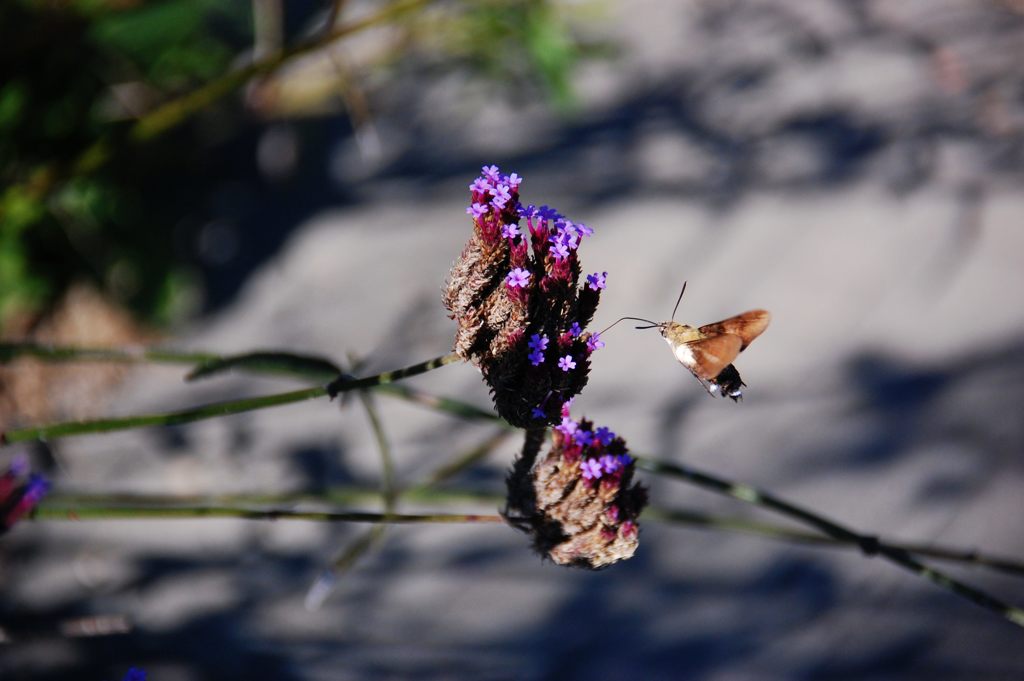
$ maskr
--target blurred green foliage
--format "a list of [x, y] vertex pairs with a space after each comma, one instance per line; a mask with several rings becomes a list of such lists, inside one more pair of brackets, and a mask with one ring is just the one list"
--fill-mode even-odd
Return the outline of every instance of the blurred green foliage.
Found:
[[[136, 92], [157, 100], [182, 92], [225, 70], [247, 33], [247, 5], [206, 0], [169, 0], [125, 8], [126, 3], [83, 2], [71, 3], [7, 2], [0, 5], [0, 182], [5, 188], [0, 197], [0, 327], [15, 312], [33, 313], [46, 308], [74, 281], [89, 280], [149, 320], [158, 321], [166, 315], [178, 273], [170, 242], [172, 226], [163, 215], [153, 214], [140, 194], [145, 185], [130, 164], [141, 159], [128, 157], [96, 174], [75, 174], [75, 162], [96, 140], [116, 137], [132, 114], [132, 102], [119, 102], [111, 84], [134, 83]], [[70, 177], [66, 182], [52, 182], [53, 176]]]
[[[9, 0], [0, 4], [0, 192], [0, 331], [13, 313], [42, 313], [74, 282], [87, 280], [135, 312], [141, 319], [158, 324], [168, 319], [188, 276], [180, 244], [175, 243], [175, 228], [204, 197], [192, 195], [194, 170], [205, 166], [211, 143], [198, 124], [180, 126], [144, 143], [126, 139], [129, 126], [157, 106], [229, 73], [233, 60], [252, 47], [253, 3], [210, 0], [74, 0], [67, 2]], [[550, 0], [486, 0], [462, 3], [432, 2], [394, 22], [406, 30], [405, 40], [397, 42], [392, 63], [415, 62], [427, 50], [442, 69], [468, 67], [469, 72], [504, 84], [509, 92], [529, 89], [564, 107], [572, 103], [571, 72], [582, 52], [564, 13]], [[301, 36], [317, 35], [330, 2], [295, 5], [283, 2], [282, 12], [302, 14]], [[218, 113], [232, 122], [217, 129], [236, 135], [244, 113], [237, 102]], [[422, 21], [428, 14], [439, 21]]]

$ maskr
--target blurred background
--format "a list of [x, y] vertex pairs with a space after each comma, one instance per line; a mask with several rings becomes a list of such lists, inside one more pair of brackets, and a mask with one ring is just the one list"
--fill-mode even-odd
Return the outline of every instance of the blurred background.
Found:
[[[0, 5], [0, 331], [3, 339], [95, 346], [148, 344], [228, 354], [270, 348], [359, 362], [361, 374], [393, 369], [449, 352], [454, 327], [440, 304], [440, 288], [470, 233], [467, 186], [490, 162], [523, 176], [522, 202], [549, 205], [596, 230], [580, 251], [584, 270], [610, 272], [595, 327], [625, 315], [666, 319], [683, 280], [690, 283], [676, 319], [701, 325], [759, 306], [773, 311], [773, 326], [736, 362], [748, 386], [743, 404], [710, 399], [653, 334], [620, 326], [609, 334], [574, 410], [621, 433], [634, 451], [690, 464], [774, 491], [866, 532], [1023, 557], [1024, 377], [1024, 4], [1016, 0], [791, 0], [379, 2], [117, 0], [15, 1]], [[527, 538], [500, 524], [391, 527], [339, 580], [319, 608], [306, 597], [324, 568], [366, 533], [366, 527], [297, 522], [138, 520], [21, 523], [0, 541], [0, 677], [7, 679], [116, 679], [136, 665], [156, 681], [203, 679], [1004, 679], [1021, 677], [1020, 632], [997, 617], [878, 560], [856, 554], [645, 520], [636, 558], [595, 574], [558, 568], [529, 552]], [[319, 401], [183, 426], [68, 439], [0, 449], [0, 464], [23, 452], [54, 481], [53, 495], [151, 494], [213, 499], [226, 495], [317, 494], [380, 483], [375, 436], [358, 401]], [[157, 411], [302, 387], [303, 382], [233, 374], [185, 385], [183, 367], [45, 363], [23, 357], [0, 365], [0, 429], [60, 420]], [[495, 430], [382, 395], [377, 401], [401, 485], [414, 483]], [[445, 484], [487, 498], [405, 503], [399, 509], [494, 511], [520, 437], [512, 434], [484, 459]], [[643, 476], [657, 507], [763, 519], [756, 510], [662, 478]], [[474, 368], [456, 364], [411, 380], [412, 386], [489, 408], [490, 399]], [[946, 565], [950, 571], [1019, 605], [1023, 583], [995, 572]]]

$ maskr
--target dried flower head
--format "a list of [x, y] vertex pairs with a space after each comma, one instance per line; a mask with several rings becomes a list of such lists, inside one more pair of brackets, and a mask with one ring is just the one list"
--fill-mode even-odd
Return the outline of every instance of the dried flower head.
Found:
[[522, 180], [517, 174], [503, 175], [496, 166], [484, 166], [482, 174], [469, 186], [472, 196], [467, 212], [472, 218], [475, 231], [451, 271], [443, 295], [444, 305], [458, 324], [453, 351], [479, 367], [492, 392], [497, 412], [508, 422], [523, 427], [557, 422], [561, 404], [580, 392], [587, 382], [591, 354], [603, 345], [595, 335], [583, 331], [595, 313], [601, 290], [605, 288], [607, 272], [588, 274], [584, 286], [578, 285], [581, 273], [578, 251], [582, 239], [594, 233], [588, 226], [570, 221], [550, 207], [521, 206], [518, 191]]
[[50, 485], [41, 475], [33, 473], [29, 475], [27, 459], [20, 455], [15, 457], [5, 472], [0, 475], [0, 534], [4, 533], [36, 506], [49, 489]]
[[561, 565], [598, 569], [632, 556], [638, 545], [638, 517], [647, 500], [646, 490], [639, 484], [631, 484], [636, 461], [629, 455], [624, 440], [605, 427], [595, 429], [590, 421], [575, 422], [569, 416], [566, 407], [562, 423], [553, 430], [551, 448], [538, 460], [544, 429], [529, 430], [523, 454], [515, 463], [508, 479], [508, 499], [504, 516], [514, 526], [532, 535], [535, 549], [542, 555]]

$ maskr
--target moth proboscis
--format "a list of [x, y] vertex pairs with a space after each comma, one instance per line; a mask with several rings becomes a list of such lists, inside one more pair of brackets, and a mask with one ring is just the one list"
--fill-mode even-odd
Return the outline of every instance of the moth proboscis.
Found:
[[695, 327], [675, 322], [674, 318], [686, 288], [685, 281], [669, 321], [657, 323], [647, 319], [632, 317], [622, 317], [604, 330], [606, 331], [616, 324], [627, 319], [643, 322], [649, 326], [636, 326], [637, 329], [657, 328], [668, 344], [676, 360], [691, 372], [712, 396], [721, 394], [737, 401], [742, 400], [742, 389], [745, 385], [732, 362], [744, 350], [767, 328], [771, 318], [770, 312], [762, 309], [750, 310], [718, 322]]

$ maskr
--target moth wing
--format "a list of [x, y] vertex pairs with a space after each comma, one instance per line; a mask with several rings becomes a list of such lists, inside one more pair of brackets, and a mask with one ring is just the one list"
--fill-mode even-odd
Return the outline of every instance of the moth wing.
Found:
[[770, 312], [758, 309], [748, 311], [721, 321], [700, 327], [699, 331], [706, 336], [731, 335], [738, 337], [741, 341], [740, 352], [752, 343], [767, 327], [771, 318]]
[[743, 347], [743, 341], [739, 336], [730, 334], [722, 334], [687, 343], [685, 347], [692, 353], [694, 361], [692, 366], [687, 367], [700, 379], [709, 380], [713, 379], [735, 359]]

